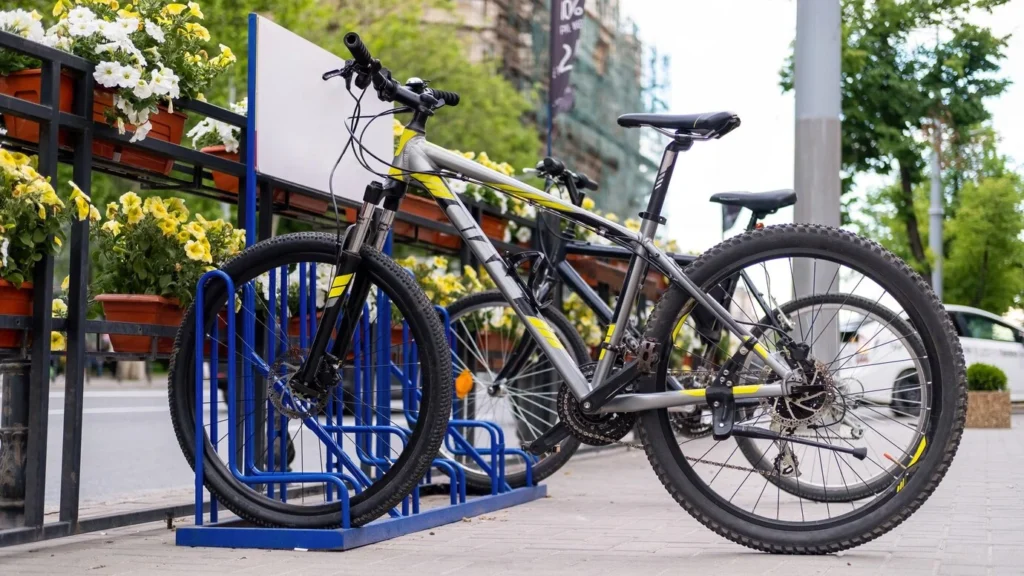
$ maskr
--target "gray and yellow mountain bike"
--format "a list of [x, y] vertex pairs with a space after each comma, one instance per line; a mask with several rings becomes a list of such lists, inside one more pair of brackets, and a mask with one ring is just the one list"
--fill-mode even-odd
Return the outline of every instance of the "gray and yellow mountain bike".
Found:
[[[357, 220], [344, 236], [305, 234], [281, 236], [255, 245], [223, 267], [239, 286], [291, 263], [322, 262], [337, 268], [318, 328], [309, 345], [267, 371], [277, 401], [308, 419], [339, 384], [358, 321], [375, 293], [385, 292], [419, 345], [418, 388], [423, 401], [407, 440], [369, 488], [351, 495], [353, 524], [366, 523], [395, 505], [426, 472], [441, 445], [452, 396], [452, 363], [440, 322], [420, 288], [380, 250], [409, 185], [422, 188], [438, 203], [513, 311], [506, 335], [529, 334], [558, 382], [557, 413], [564, 426], [552, 428], [587, 443], [617, 442], [639, 422], [640, 441], [659, 479], [678, 503], [703, 524], [729, 539], [761, 551], [824, 554], [870, 541], [899, 524], [925, 502], [947, 470], [961, 438], [966, 402], [963, 356], [949, 321], [928, 285], [900, 260], [874, 243], [842, 230], [812, 225], [782, 225], [747, 232], [709, 250], [684, 271], [653, 243], [677, 156], [695, 143], [720, 138], [740, 125], [738, 116], [725, 112], [695, 115], [627, 114], [617, 119], [620, 127], [656, 129], [669, 138], [639, 233], [428, 142], [426, 126], [432, 115], [459, 102], [458, 94], [434, 89], [416, 78], [401, 86], [371, 55], [355, 33], [343, 38], [353, 57], [343, 69], [325, 74], [325, 78], [339, 76], [412, 113], [384, 183], [368, 186]], [[526, 283], [492, 245], [446, 180], [458, 178], [489, 186], [591, 230], [632, 253], [602, 358], [592, 364], [567, 347], [560, 335], [571, 327], [553, 327]], [[920, 389], [921, 408], [915, 416], [875, 417], [891, 383], [868, 381], [854, 395], [842, 384], [845, 366], [857, 362], [858, 352], [840, 337], [845, 322], [856, 322], [856, 332], [889, 335], [876, 346], [902, 347], [901, 362], [912, 362]], [[337, 525], [337, 501], [282, 502], [240, 482], [215, 463], [207, 466], [207, 486], [238, 514], [260, 522], [309, 526]], [[698, 308], [713, 316], [736, 344], [705, 387], [676, 390], [668, 385], [678, 330]], [[718, 302], [716, 290], [745, 270], [773, 308], [795, 310], [784, 325], [748, 310], [735, 314]], [[171, 379], [171, 409], [182, 448], [192, 462], [194, 373], [185, 354]], [[635, 348], [623, 345], [635, 296], [651, 267], [669, 280]], [[821, 496], [783, 489], [776, 466], [754, 466], [737, 440], [755, 442], [764, 462], [776, 459], [781, 446], [797, 447], [804, 474], [788, 480], [812, 483]], [[712, 435], [681, 439], [672, 425], [671, 413], [686, 406], [708, 406]], [[832, 430], [832, 421], [852, 415], [863, 421], [865, 433], [857, 438]], [[209, 288], [207, 318], [214, 318], [229, 296]], [[816, 294], [831, 295], [829, 301], [805, 309], [800, 302]], [[193, 336], [185, 329], [177, 344], [189, 351]], [[481, 321], [505, 323], [506, 317], [482, 317]]]

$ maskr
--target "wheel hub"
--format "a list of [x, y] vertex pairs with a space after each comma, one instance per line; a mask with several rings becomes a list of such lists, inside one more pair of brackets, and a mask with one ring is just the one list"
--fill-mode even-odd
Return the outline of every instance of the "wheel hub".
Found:
[[280, 356], [271, 368], [272, 377], [268, 383], [268, 397], [275, 409], [281, 414], [291, 419], [303, 419], [321, 414], [325, 408], [330, 392], [341, 380], [338, 370], [331, 367], [329, 362], [321, 362], [316, 379], [324, 392], [313, 394], [298, 391], [294, 385], [296, 376], [304, 360], [304, 352], [297, 348], [292, 348]]
[[772, 413], [772, 421], [784, 429], [794, 429], [810, 424], [831, 408], [836, 400], [836, 384], [826, 365], [816, 361], [805, 361], [800, 363], [806, 384], [798, 387], [794, 394], [783, 397], [773, 398], [764, 402]]

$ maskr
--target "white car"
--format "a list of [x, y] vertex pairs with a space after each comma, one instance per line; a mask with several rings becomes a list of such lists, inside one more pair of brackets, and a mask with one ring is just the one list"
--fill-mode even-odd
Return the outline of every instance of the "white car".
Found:
[[[840, 355], [850, 360], [838, 373], [839, 379], [852, 394], [861, 394], [873, 403], [890, 405], [894, 411], [916, 414], [920, 399], [920, 390], [912, 356], [907, 347], [893, 332], [891, 327], [872, 321], [858, 322], [850, 318], [841, 329], [843, 342]], [[946, 309], [960, 338], [967, 366], [976, 363], [991, 364], [1001, 369], [1007, 376], [1012, 401], [1024, 401], [1024, 330], [989, 312], [967, 306], [945, 305]]]

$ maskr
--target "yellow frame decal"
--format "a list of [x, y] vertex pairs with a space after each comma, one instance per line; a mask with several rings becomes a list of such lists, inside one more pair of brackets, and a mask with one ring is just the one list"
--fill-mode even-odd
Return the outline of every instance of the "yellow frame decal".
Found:
[[538, 330], [543, 338], [553, 347], [557, 349], [564, 350], [564, 347], [545, 320], [538, 317], [528, 316], [527, 318], [528, 322]]
[[333, 280], [331, 289], [328, 295], [328, 298], [335, 298], [339, 297], [344, 293], [345, 289], [350, 281], [353, 274], [347, 274], [338, 276]]

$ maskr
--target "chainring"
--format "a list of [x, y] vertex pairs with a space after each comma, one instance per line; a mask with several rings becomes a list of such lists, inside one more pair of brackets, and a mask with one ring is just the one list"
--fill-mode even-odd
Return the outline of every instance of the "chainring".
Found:
[[[578, 400], [573, 396], [566, 383], [561, 383], [558, 395], [557, 410], [560, 420], [566, 424], [571, 434], [582, 443], [593, 446], [606, 446], [619, 441], [629, 433], [634, 427], [637, 419], [635, 413], [616, 413], [593, 415], [584, 414], [581, 409]], [[594, 374], [597, 363], [590, 363], [580, 367], [582, 374], [590, 381]]]
[[[679, 412], [669, 412], [669, 423], [674, 433], [690, 439], [702, 438], [711, 434], [712, 428], [711, 423], [704, 423], [704, 409], [698, 408], [691, 413]], [[697, 371], [683, 372], [680, 382], [684, 389], [705, 388], [714, 378], [714, 373], [697, 373]]]
[[[328, 391], [312, 397], [304, 394], [300, 394], [292, 389], [290, 384], [304, 361], [304, 351], [297, 348], [291, 348], [280, 356], [271, 367], [270, 373], [276, 376], [268, 380], [268, 397], [275, 409], [282, 415], [292, 419], [303, 419], [321, 414], [326, 406], [330, 390], [340, 382], [340, 377], [322, 362], [316, 378], [319, 384], [329, 384], [323, 388]], [[291, 399], [290, 403], [284, 402], [284, 394], [287, 390]], [[277, 389], [277, 383], [282, 383], [282, 391]]]

